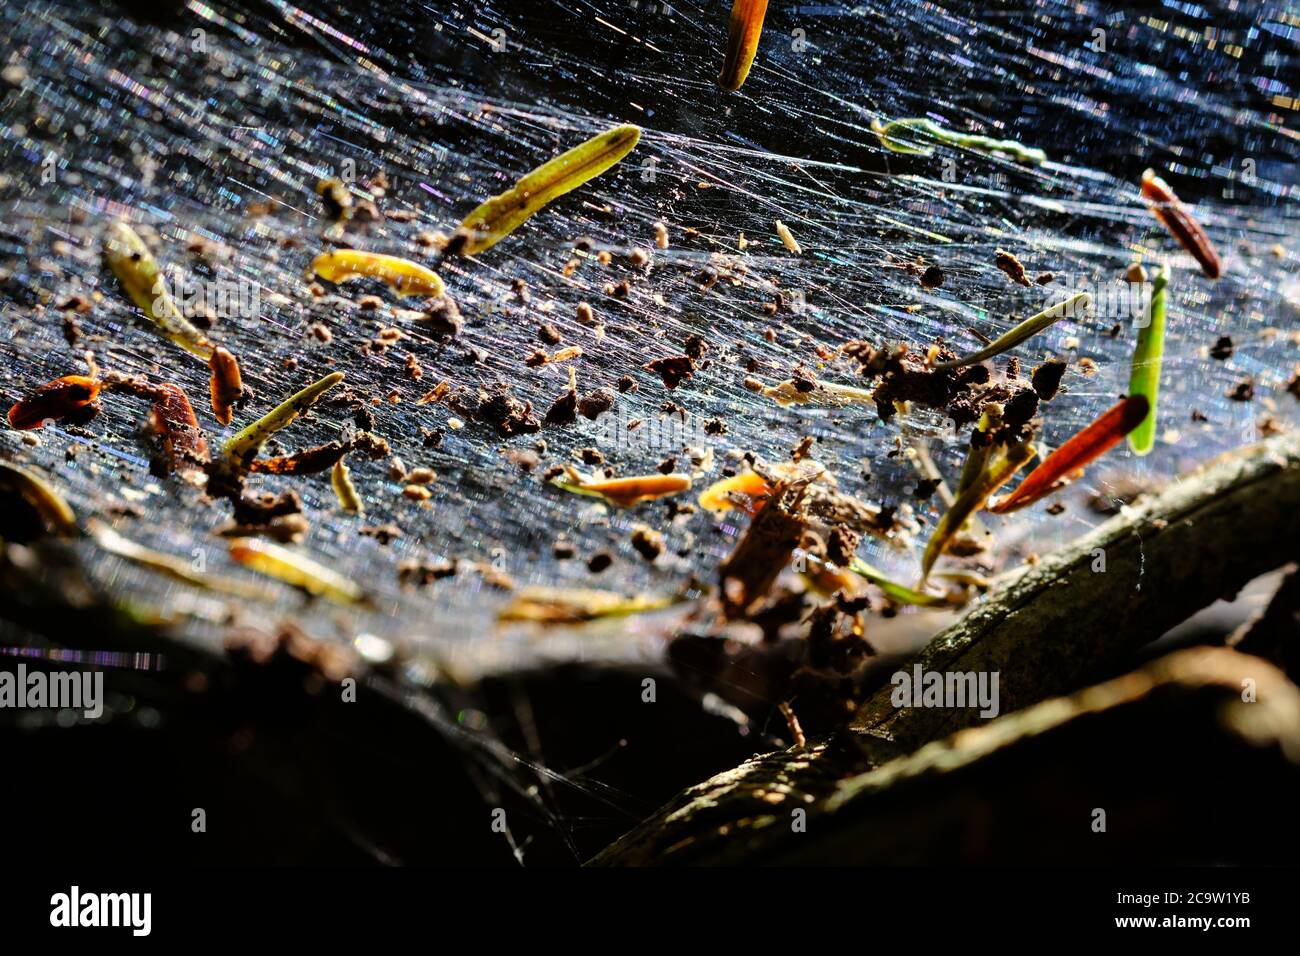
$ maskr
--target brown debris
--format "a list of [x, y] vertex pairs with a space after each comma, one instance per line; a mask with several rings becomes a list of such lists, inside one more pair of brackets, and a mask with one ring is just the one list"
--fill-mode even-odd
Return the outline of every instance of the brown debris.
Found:
[[1046, 361], [1034, 369], [1031, 375], [1032, 387], [1042, 401], [1050, 401], [1058, 395], [1062, 379], [1069, 364], [1063, 360], [1057, 359], [1052, 359]]
[[648, 562], [653, 563], [662, 553], [665, 547], [663, 535], [657, 531], [643, 526], [635, 529], [631, 537], [631, 543], [634, 549]]
[[779, 482], [773, 489], [772, 497], [753, 519], [732, 553], [719, 567], [720, 592], [724, 616], [730, 619], [746, 616], [770, 589], [808, 529], [807, 520], [802, 508], [804, 482], [800, 482], [798, 487]]
[[999, 248], [995, 253], [995, 265], [1007, 275], [1010, 280], [1020, 285], [1028, 287], [1033, 284], [1026, 274], [1025, 268], [1016, 256]]
[[693, 376], [695, 369], [695, 361], [688, 355], [684, 354], [654, 360], [642, 366], [646, 370], [660, 376], [665, 386], [670, 389], [675, 389], [681, 382], [689, 379]]

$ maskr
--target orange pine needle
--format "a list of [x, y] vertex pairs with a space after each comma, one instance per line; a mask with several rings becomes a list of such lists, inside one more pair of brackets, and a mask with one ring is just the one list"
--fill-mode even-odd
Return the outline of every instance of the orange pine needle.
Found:
[[1015, 490], [987, 508], [993, 513], [1004, 514], [1030, 505], [1056, 490], [1060, 481], [1072, 473], [1081, 469], [1119, 443], [1146, 418], [1149, 404], [1145, 396], [1132, 395], [1117, 404], [1058, 448], [1027, 476]]

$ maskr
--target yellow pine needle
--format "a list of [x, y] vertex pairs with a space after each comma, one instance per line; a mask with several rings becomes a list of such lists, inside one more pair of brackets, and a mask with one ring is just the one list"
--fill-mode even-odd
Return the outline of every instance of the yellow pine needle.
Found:
[[600, 175], [623, 159], [638, 143], [642, 129], [633, 125], [620, 125], [588, 140], [541, 165], [521, 178], [513, 188], [482, 203], [465, 218], [458, 231], [463, 243], [461, 254], [472, 255], [485, 251], [508, 235], [552, 201]]
[[1042, 164], [1047, 158], [1043, 150], [1025, 146], [1013, 140], [1001, 140], [977, 134], [965, 134], [943, 128], [927, 118], [904, 118], [881, 124], [878, 119], [873, 119], [871, 126], [885, 148], [895, 153], [925, 156], [933, 155], [933, 147], [916, 145], [897, 138], [896, 134], [901, 131], [921, 134], [919, 141], [930, 140], [987, 153], [1006, 155], [1020, 162], [1032, 165]]
[[105, 260], [129, 297], [164, 336], [191, 353], [205, 360], [211, 359], [214, 345], [202, 332], [185, 318], [166, 289], [158, 263], [137, 233], [125, 222], [115, 221], [106, 229], [104, 241]]
[[336, 284], [358, 277], [376, 278], [390, 286], [399, 297], [411, 296], [436, 297], [443, 295], [446, 287], [440, 277], [425, 265], [397, 256], [351, 249], [325, 251], [313, 259], [310, 271], [320, 278]]
[[1081, 292], [1028, 318], [975, 353], [950, 361], [934, 364], [935, 369], [952, 369], [980, 362], [1006, 352], [1066, 317], [1080, 317], [1092, 304], [1092, 298], [1087, 292]]
[[229, 439], [222, 447], [225, 459], [239, 468], [246, 469], [259, 452], [262, 446], [272, 435], [291, 424], [301, 413], [316, 403], [325, 392], [344, 379], [343, 373], [336, 372], [322, 378], [301, 390]]
[[677, 494], [690, 489], [693, 483], [689, 476], [682, 474], [632, 476], [610, 479], [597, 479], [584, 476], [571, 466], [566, 466], [565, 476], [553, 479], [553, 484], [562, 489], [577, 494], [600, 498], [609, 504], [618, 507], [631, 507], [643, 502]]
[[315, 561], [272, 543], [256, 538], [235, 538], [229, 544], [229, 552], [233, 560], [251, 570], [299, 588], [315, 596], [323, 597], [340, 604], [355, 604], [365, 600], [365, 595], [357, 584]]
[[498, 613], [498, 622], [532, 622], [549, 625], [579, 623], [603, 618], [620, 617], [665, 608], [677, 603], [678, 599], [670, 596], [640, 595], [627, 596], [613, 592], [593, 589], [537, 587], [524, 588]]
[[261, 598], [266, 596], [261, 590], [237, 580], [194, 570], [191, 560], [151, 549], [126, 538], [98, 519], [91, 519], [88, 523], [88, 529], [96, 544], [104, 551], [188, 585], [204, 589], [250, 598]]

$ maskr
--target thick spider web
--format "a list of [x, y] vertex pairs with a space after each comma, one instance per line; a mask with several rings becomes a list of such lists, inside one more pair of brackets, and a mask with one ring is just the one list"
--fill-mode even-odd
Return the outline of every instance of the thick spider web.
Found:
[[[398, 585], [400, 559], [484, 561], [525, 584], [673, 593], [692, 577], [707, 583], [743, 528], [743, 518], [669, 517], [661, 502], [622, 512], [544, 486], [539, 471], [594, 446], [621, 475], [651, 472], [666, 455], [713, 451], [706, 484], [742, 450], [781, 461], [805, 434], [848, 493], [910, 508], [916, 473], [898, 449], [921, 439], [951, 479], [966, 437], [924, 412], [883, 425], [872, 409], [784, 409], [742, 387], [747, 372], [774, 383], [802, 364], [825, 380], [856, 385], [851, 365], [824, 358], [850, 339], [925, 347], [941, 336], [962, 351], [1055, 300], [1076, 283], [1115, 284], [1133, 259], [1174, 264], [1158, 446], [1145, 460], [1117, 450], [1080, 487], [1105, 494], [1118, 475], [1168, 476], [1296, 417], [1285, 387], [1299, 358], [1300, 294], [1296, 278], [1297, 12], [1287, 5], [1095, 2], [772, 4], [754, 72], [736, 96], [716, 88], [729, 4], [672, 1], [295, 5], [189, 2], [172, 18], [155, 22], [106, 6], [33, 4], [4, 6], [0, 335], [7, 402], [54, 377], [81, 371], [84, 348], [105, 367], [184, 385], [214, 445], [223, 435], [205, 410], [206, 369], [154, 335], [101, 264], [98, 231], [114, 216], [137, 222], [162, 261], [210, 278], [245, 279], [260, 287], [260, 315], [222, 320], [213, 333], [239, 354], [256, 397], [235, 425], [333, 368], [374, 403], [375, 429], [407, 464], [439, 472], [428, 503], [407, 501], [380, 461], [352, 466], [368, 510], [364, 521], [339, 513], [327, 479], [257, 479], [258, 488], [298, 490], [313, 524], [301, 548], [358, 581], [374, 599], [373, 610], [333, 608], [281, 588], [235, 614], [250, 623], [294, 616], [315, 636], [349, 642], [365, 632], [402, 644], [425, 672], [470, 677], [539, 660], [655, 655], [684, 608], [571, 631], [497, 627], [494, 617], [509, 596], [472, 571], [415, 590]], [[429, 260], [416, 234], [452, 230], [469, 210], [544, 159], [619, 121], [645, 128], [639, 148], [611, 173], [557, 202], [486, 254], [440, 267], [468, 322], [459, 340], [443, 346], [392, 313], [398, 305], [380, 285], [350, 284], [314, 299], [302, 272], [322, 245], [317, 180], [354, 169], [358, 196], [381, 170], [390, 182], [379, 206], [393, 217], [353, 231], [364, 248]], [[82, 515], [129, 503], [144, 513], [117, 526], [132, 539], [240, 576], [211, 530], [226, 516], [189, 487], [150, 478], [138, 403], [115, 396], [85, 429], [45, 428], [37, 448], [6, 431], [3, 452], [52, 474]], [[1062, 322], [1018, 351], [1027, 369], [1050, 354], [1072, 359], [1064, 394], [1042, 408], [1044, 441], [1058, 443], [1112, 404], [1126, 388], [1134, 329], [1125, 315]], [[482, 423], [452, 430], [446, 406], [414, 401], [440, 380], [471, 387], [504, 381], [540, 412], [564, 389], [572, 365], [583, 393], [633, 375], [640, 386], [600, 420], [502, 442]], [[83, 543], [84, 557], [105, 591], [168, 607], [195, 641], [218, 640], [229, 608]], [[943, 125], [1042, 147], [1050, 161], [1037, 167], [942, 145], [928, 158], [889, 154], [870, 131], [872, 119], [928, 115]], [[1174, 181], [1225, 257], [1225, 278], [1210, 285], [1142, 204], [1135, 183], [1148, 165]], [[997, 564], [1068, 541], [1101, 519], [1075, 500], [1062, 516], [1031, 513], [989, 522], [1003, 546]], [[671, 393], [640, 365], [679, 352], [690, 333], [709, 341], [708, 364]], [[586, 352], [579, 362], [526, 367], [543, 321]], [[64, 342], [56, 303], [71, 293], [100, 293], [75, 351]], [[291, 450], [340, 437], [351, 423], [320, 411], [280, 436]], [[992, 265], [1002, 247], [1054, 283], [1022, 290]], [[914, 576], [918, 551], [864, 544], [864, 555], [905, 579]], [[628, 545], [638, 522], [666, 531], [669, 549], [652, 567]], [[526, 475], [502, 453], [548, 442], [541, 467]], [[405, 534], [386, 547], [356, 530], [390, 520]], [[229, 250], [207, 266], [184, 250], [196, 238]], [[361, 350], [386, 326], [408, 336], [382, 353]], [[579, 560], [555, 561], [550, 546], [561, 531], [578, 545]], [[574, 318], [580, 300], [606, 321], [603, 339]], [[792, 229], [804, 253], [788, 253], [772, 228], [778, 218]], [[923, 290], [916, 266], [940, 265], [944, 286]], [[605, 549], [616, 561], [594, 576], [580, 558]], [[592, 254], [566, 276], [577, 238], [590, 237]], [[1249, 404], [1224, 397], [1246, 378], [1257, 390]], [[1226, 362], [1206, 352], [1224, 334], [1236, 345]], [[671, 248], [653, 248], [657, 221], [669, 225]], [[371, 292], [386, 302], [375, 312], [356, 307]], [[307, 332], [317, 322], [334, 333], [327, 345]], [[405, 373], [408, 352], [424, 369], [419, 381]], [[628, 261], [632, 248], [652, 254], [647, 268]], [[441, 445], [426, 448], [424, 431], [442, 428]], [[932, 524], [937, 501], [914, 506]], [[626, 298], [604, 291], [626, 278]]]

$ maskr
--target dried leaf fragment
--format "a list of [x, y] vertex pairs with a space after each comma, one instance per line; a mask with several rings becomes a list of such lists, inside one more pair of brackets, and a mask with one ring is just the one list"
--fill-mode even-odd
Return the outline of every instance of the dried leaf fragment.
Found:
[[15, 403], [8, 412], [8, 421], [11, 427], [18, 430], [39, 429], [49, 421], [70, 418], [76, 423], [83, 424], [91, 419], [100, 409], [98, 398], [103, 384], [93, 376], [69, 375], [48, 382], [38, 387], [30, 396]]
[[211, 371], [210, 386], [211, 406], [216, 420], [223, 425], [231, 425], [234, 407], [242, 398], [244, 393], [241, 371], [235, 356], [223, 346], [215, 346], [208, 362]]

